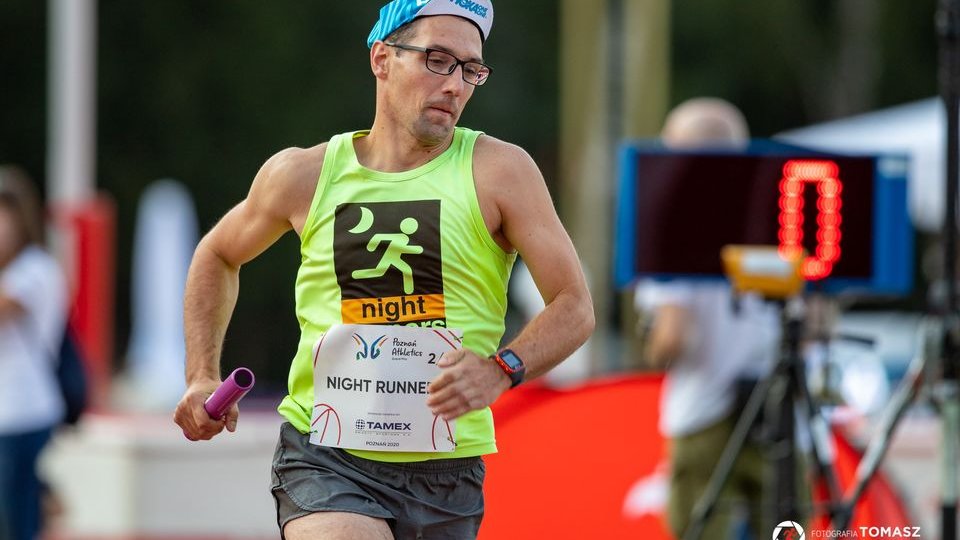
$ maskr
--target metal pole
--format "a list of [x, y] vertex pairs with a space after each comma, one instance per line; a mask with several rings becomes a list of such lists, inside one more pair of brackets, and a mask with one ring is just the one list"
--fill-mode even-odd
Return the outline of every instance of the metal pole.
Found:
[[946, 207], [943, 229], [945, 280], [947, 296], [944, 317], [943, 375], [938, 393], [942, 401], [943, 470], [942, 479], [942, 540], [957, 540], [956, 514], [957, 510], [957, 442], [960, 417], [960, 403], [958, 399], [958, 361], [960, 357], [960, 327], [957, 308], [956, 263], [958, 177], [960, 172], [960, 160], [958, 154], [960, 139], [960, 57], [957, 50], [960, 43], [960, 0], [940, 0], [936, 14], [936, 27], [940, 42], [939, 74], [941, 95], [944, 101], [947, 118]]
[[96, 0], [49, 0], [49, 72], [48, 95], [50, 110], [48, 128], [47, 201], [56, 205], [63, 203], [74, 204], [92, 199], [94, 193], [96, 133], [95, 125], [96, 111], [95, 89], [96, 71]]

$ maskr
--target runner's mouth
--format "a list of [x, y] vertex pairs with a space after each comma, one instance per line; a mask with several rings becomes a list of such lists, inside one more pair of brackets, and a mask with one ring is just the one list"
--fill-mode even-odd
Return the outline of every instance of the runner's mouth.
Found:
[[433, 106], [430, 106], [429, 109], [443, 113], [444, 113], [450, 116], [454, 116], [454, 113], [450, 110], [445, 108]]

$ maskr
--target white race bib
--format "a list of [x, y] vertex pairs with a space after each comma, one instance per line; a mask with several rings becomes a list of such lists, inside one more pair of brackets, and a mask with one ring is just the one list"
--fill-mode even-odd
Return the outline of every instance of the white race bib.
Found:
[[314, 380], [315, 404], [312, 412], [310, 442], [318, 445], [363, 450], [418, 452], [447, 452], [455, 450], [455, 420], [446, 421], [432, 413], [426, 404], [427, 386], [442, 371], [436, 364], [442, 354], [462, 348], [462, 332], [458, 330], [385, 325], [342, 324], [331, 327], [314, 346]]

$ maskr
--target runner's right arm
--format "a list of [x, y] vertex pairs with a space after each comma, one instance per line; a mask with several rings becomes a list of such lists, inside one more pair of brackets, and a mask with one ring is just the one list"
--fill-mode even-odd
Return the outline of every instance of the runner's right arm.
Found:
[[269, 159], [258, 172], [246, 198], [227, 213], [201, 240], [194, 254], [187, 277], [184, 300], [184, 322], [186, 349], [186, 391], [175, 411], [174, 420], [190, 440], [208, 440], [226, 428], [230, 431], [236, 430], [238, 409], [235, 405], [224, 419], [210, 419], [203, 408], [203, 403], [220, 383], [220, 358], [224, 336], [237, 299], [240, 267], [263, 252], [289, 230], [301, 231], [316, 185], [325, 145], [308, 149], [291, 148], [280, 152]]

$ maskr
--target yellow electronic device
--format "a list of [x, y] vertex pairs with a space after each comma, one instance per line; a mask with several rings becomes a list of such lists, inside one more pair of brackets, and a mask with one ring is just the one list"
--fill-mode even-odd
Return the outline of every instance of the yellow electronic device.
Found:
[[769, 298], [789, 298], [802, 291], [805, 281], [800, 270], [806, 254], [801, 250], [783, 251], [774, 246], [742, 245], [725, 245], [721, 251], [721, 257], [726, 274], [736, 292], [754, 292]]

